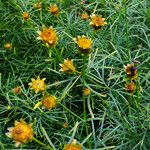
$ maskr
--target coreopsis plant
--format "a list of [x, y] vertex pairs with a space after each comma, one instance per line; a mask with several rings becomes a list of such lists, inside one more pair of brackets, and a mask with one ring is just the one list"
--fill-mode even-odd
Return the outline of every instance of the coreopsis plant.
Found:
[[25, 21], [29, 20], [30, 17], [28, 12], [24, 12], [23, 11], [22, 16]]
[[127, 83], [125, 86], [125, 90], [130, 93], [132, 93], [136, 90], [136, 86], [134, 82], [129, 82], [131, 83]]
[[37, 32], [39, 36], [38, 35], [37, 39], [43, 41], [47, 47], [54, 47], [56, 45], [58, 38], [55, 30], [52, 26], [48, 28], [47, 27], [43, 27], [41, 31], [37, 31]]
[[134, 64], [127, 64], [127, 66], [125, 66], [125, 71], [127, 76], [130, 80], [134, 80], [138, 78], [138, 71], [137, 66], [136, 68]]
[[10, 49], [12, 48], [12, 44], [10, 43], [6, 43], [5, 45], [4, 43], [4, 48], [9, 50]]
[[32, 88], [30, 89], [32, 89], [36, 92], [34, 93], [42, 92], [46, 90], [46, 84], [43, 82], [47, 79], [46, 78], [40, 79], [39, 75], [37, 78], [37, 79], [32, 78], [31, 81], [33, 81], [27, 84]]
[[68, 144], [64, 145], [64, 149], [62, 150], [82, 150], [82, 145], [77, 144], [77, 140], [76, 142], [75, 138], [71, 144]]
[[76, 69], [73, 63], [73, 60], [70, 60], [67, 58], [68, 59], [64, 59], [64, 63], [63, 64], [59, 64], [61, 67], [60, 71], [67, 73], [73, 73], [77, 70]]
[[59, 15], [59, 9], [57, 5], [55, 4], [54, 4], [50, 6], [49, 9], [49, 10], [51, 13], [52, 14], [56, 16]]
[[92, 47], [93, 41], [89, 38], [83, 35], [84, 36], [78, 36], [78, 37], [73, 39], [74, 41], [77, 45], [81, 53], [86, 54], [90, 53], [90, 51]]
[[51, 110], [51, 109], [56, 107], [57, 103], [57, 101], [56, 97], [52, 95], [47, 95], [49, 96], [45, 96], [42, 100], [42, 104], [46, 109]]
[[25, 143], [32, 140], [33, 136], [32, 124], [31, 126], [31, 124], [27, 124], [23, 119], [20, 119], [20, 121], [15, 121], [14, 125], [16, 126], [12, 127], [9, 127], [8, 129], [9, 133], [8, 131], [6, 134], [8, 137], [13, 139], [15, 143], [16, 148], [17, 147], [21, 144]]
[[95, 29], [99, 29], [107, 24], [107, 22], [105, 22], [105, 18], [101, 18], [103, 17], [100, 15], [98, 15], [92, 14], [91, 17], [90, 25]]

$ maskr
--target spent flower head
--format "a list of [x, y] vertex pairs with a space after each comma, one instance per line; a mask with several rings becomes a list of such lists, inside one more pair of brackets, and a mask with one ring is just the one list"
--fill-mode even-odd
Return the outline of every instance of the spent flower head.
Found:
[[59, 64], [61, 67], [60, 71], [67, 73], [73, 73], [77, 70], [76, 69], [73, 63], [73, 60], [70, 60], [67, 58], [68, 59], [64, 59], [64, 63], [63, 64]]
[[41, 31], [37, 31], [37, 33], [40, 35], [36, 38], [39, 40], [42, 40], [45, 44], [47, 47], [52, 47], [56, 45], [58, 38], [55, 30], [52, 26], [48, 28], [47, 27], [43, 27]]
[[49, 96], [45, 96], [42, 100], [42, 104], [46, 109], [51, 110], [51, 109], [56, 107], [57, 103], [57, 101], [56, 97], [52, 95], [47, 95]]
[[47, 79], [46, 78], [40, 79], [40, 78], [38, 75], [37, 79], [32, 78], [31, 81], [33, 81], [27, 84], [31, 87], [31, 89], [35, 90], [35, 93], [42, 92], [46, 90], [46, 84], [43, 82]]
[[81, 53], [86, 54], [90, 53], [91, 48], [92, 48], [93, 41], [89, 38], [83, 35], [84, 36], [78, 36], [78, 37], [73, 39], [74, 41], [78, 46]]
[[129, 79], [133, 80], [137, 79], [138, 75], [138, 71], [137, 66], [136, 68], [134, 64], [127, 64], [127, 66], [125, 66], [125, 70], [126, 74]]
[[32, 124], [31, 126], [31, 124], [27, 124], [24, 120], [23, 122], [23, 119], [20, 119], [20, 121], [15, 121], [14, 127], [10, 127], [9, 126], [8, 131], [10, 131], [5, 134], [10, 138], [12, 138], [15, 142], [15, 146], [17, 147], [21, 144], [25, 143], [31, 140], [32, 140], [33, 136]]
[[130, 93], [132, 93], [136, 90], [136, 86], [134, 82], [129, 82], [131, 83], [127, 83], [125, 86], [125, 90]]
[[100, 15], [98, 15], [92, 14], [91, 17], [90, 25], [95, 29], [99, 29], [107, 24], [107, 22], [105, 22], [105, 18], [101, 18], [103, 17]]

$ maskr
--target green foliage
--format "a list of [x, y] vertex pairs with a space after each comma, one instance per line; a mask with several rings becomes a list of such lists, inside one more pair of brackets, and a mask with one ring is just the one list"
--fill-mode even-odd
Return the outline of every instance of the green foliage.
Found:
[[[149, 68], [150, 64], [150, 33], [150, 11], [148, 1], [144, 0], [132, 0], [128, 1], [124, 0], [115, 1], [111, 0], [108, 1], [90, 0], [81, 6], [80, 0], [42, 0], [42, 10], [36, 10], [33, 6], [38, 0], [0, 0], [0, 149], [14, 149], [15, 147], [13, 140], [6, 137], [7, 128], [15, 125], [14, 121], [22, 118], [28, 123], [33, 123], [34, 136], [38, 141], [35, 140], [21, 145], [21, 149], [44, 149], [44, 144], [55, 149], [63, 149], [64, 145], [75, 139], [83, 146], [83, 149], [104, 150], [112, 149], [117, 150], [148, 150], [150, 143], [150, 72]], [[44, 97], [43, 93], [35, 94], [34, 90], [30, 89], [28, 84], [32, 79], [37, 77], [46, 78], [47, 91], [45, 92], [56, 96], [58, 101], [57, 107], [49, 111], [40, 106], [36, 109], [33, 107]], [[128, 81], [123, 67], [135, 60], [141, 61], [137, 65], [139, 77], [136, 82], [137, 90], [132, 94], [126, 92], [124, 86]], [[58, 36], [58, 42], [55, 48], [47, 48], [42, 41], [37, 40], [38, 35], [37, 31], [42, 29], [44, 25], [47, 27], [52, 26], [56, 29]], [[85, 11], [89, 13], [101, 14], [109, 24], [96, 31], [89, 25], [90, 19], [85, 21], [81, 19], [80, 14]], [[93, 40], [93, 47], [92, 51], [89, 55], [84, 56], [79, 52], [77, 47], [72, 38], [76, 37], [79, 35], [85, 35], [89, 37]], [[67, 74], [61, 73], [59, 63], [63, 63], [66, 58], [73, 59], [77, 70], [81, 73], [73, 74]], [[48, 7], [53, 3], [57, 4], [60, 10], [59, 16], [54, 16], [48, 11]], [[20, 86], [22, 90], [21, 94], [15, 94], [12, 90], [15, 86]], [[22, 18], [22, 12], [29, 12], [30, 19], [26, 21]], [[82, 93], [87, 86], [92, 92], [86, 97]], [[8, 42], [12, 44], [12, 49], [8, 50], [3, 47]], [[63, 128], [63, 124], [68, 122], [68, 128]]]

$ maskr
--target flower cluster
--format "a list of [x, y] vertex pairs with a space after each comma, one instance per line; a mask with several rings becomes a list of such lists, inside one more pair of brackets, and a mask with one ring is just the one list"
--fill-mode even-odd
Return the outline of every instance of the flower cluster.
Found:
[[134, 63], [130, 64], [127, 64], [127, 66], [125, 66], [125, 69], [126, 75], [129, 80], [129, 81], [125, 86], [126, 91], [132, 93], [136, 90], [136, 86], [135, 81], [138, 77], [138, 70]]
[[[55, 109], [60, 103], [55, 96], [48, 93], [47, 90], [48, 87], [45, 82], [46, 78], [40, 78], [40, 76], [37, 76], [37, 78], [31, 78], [31, 82], [29, 83], [28, 84], [30, 88], [33, 92], [35, 96], [41, 96], [42, 94], [42, 98], [36, 103], [33, 102], [34, 106], [34, 108], [30, 110], [36, 111], [37, 108], [43, 112], [43, 107], [44, 108], [49, 111]], [[51, 25], [47, 26], [37, 27], [33, 22], [31, 10], [29, 11], [25, 11], [20, 15], [23, 23], [32, 25], [37, 30], [38, 27], [39, 29], [37, 32], [37, 40], [40, 40], [41, 44], [42, 42], [44, 46], [46, 46], [49, 51], [54, 50], [57, 48], [57, 44], [59, 44], [58, 37], [58, 31], [57, 33], [55, 27], [49, 26]], [[28, 142], [34, 139], [33, 134], [32, 124], [28, 124], [22, 119], [19, 120], [21, 121], [15, 121], [14, 126], [14, 127], [7, 128], [9, 132], [5, 133], [8, 137], [13, 139], [15, 143], [16, 148], [17, 147], [21, 144], [27, 143]], [[73, 41], [79, 51], [82, 55], [80, 56], [86, 56], [91, 53], [94, 50], [93, 41], [89, 36], [82, 35], [71, 39], [70, 41], [74, 40]], [[102, 18], [102, 16], [93, 14], [90, 16], [87, 12], [83, 12], [80, 17], [82, 17], [79, 19], [90, 21], [88, 25], [90, 28], [91, 26], [95, 29], [99, 29], [105, 25], [106, 25], [105, 18]], [[78, 65], [74, 65], [73, 59], [67, 58], [62, 61], [60, 58], [60, 69], [59, 71], [64, 73], [73, 74], [80, 73], [76, 70]], [[49, 14], [56, 17], [52, 17], [59, 21], [59, 18], [61, 14], [60, 9], [57, 4], [52, 4], [48, 9]], [[66, 150], [82, 150], [82, 145], [78, 144], [76, 140], [73, 140], [73, 142], [69, 144], [65, 144], [63, 149]], [[44, 6], [40, 1], [32, 5], [32, 9], [36, 12], [39, 13], [43, 12]], [[19, 86], [17, 86], [12, 89], [12, 92], [18, 96], [17, 94], [23, 95], [23, 90], [24, 89]], [[91, 91], [89, 88], [85, 88], [83, 92], [83, 96], [86, 96], [90, 95]], [[4, 44], [4, 48], [7, 49], [12, 49], [12, 43], [7, 42], [9, 43]], [[63, 124], [63, 128], [67, 129], [68, 128], [68, 124], [67, 122]], [[39, 107], [42, 105], [42, 106], [41, 110]], [[53, 25], [55, 26], [55, 22]]]

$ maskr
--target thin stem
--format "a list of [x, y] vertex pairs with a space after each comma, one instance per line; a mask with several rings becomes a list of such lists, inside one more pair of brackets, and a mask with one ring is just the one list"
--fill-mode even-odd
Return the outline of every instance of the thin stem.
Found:
[[[86, 124], [87, 120], [86, 106], [86, 99], [84, 93], [85, 89], [86, 77], [85, 73], [86, 75], [85, 69], [86, 71], [86, 57], [88, 56], [84, 55], [83, 58], [83, 68], [82, 73], [83, 87], [83, 109], [84, 113], [83, 111], [84, 115], [83, 117], [84, 119], [84, 124], [86, 132], [87, 137], [89, 134], [88, 135], [88, 131], [87, 122]], [[88, 143], [90, 148], [91, 148], [91, 144], [89, 143]]]
[[49, 150], [53, 150], [53, 148], [52, 148], [49, 146], [48, 146], [42, 142], [38, 140], [34, 137], [33, 136], [32, 140], [42, 146]]
[[129, 46], [129, 37], [128, 24], [127, 11], [127, 9], [126, 0], [122, 1], [124, 2], [125, 16], [125, 21], [126, 35], [126, 43], [128, 56], [128, 61], [130, 64], [131, 60], [131, 56]]

